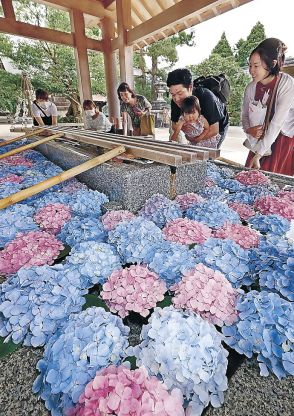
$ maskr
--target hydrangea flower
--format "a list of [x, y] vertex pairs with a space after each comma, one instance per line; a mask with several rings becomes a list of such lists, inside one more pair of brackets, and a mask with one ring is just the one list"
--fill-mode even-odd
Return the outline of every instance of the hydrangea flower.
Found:
[[170, 200], [166, 197], [160, 194], [155, 194], [147, 200], [144, 205], [139, 212], [140, 216], [146, 219], [154, 222], [158, 227], [162, 228], [167, 222], [176, 218], [182, 217], [182, 213], [179, 204], [175, 201]]
[[261, 232], [261, 233], [277, 235], [278, 236], [283, 236], [290, 228], [290, 221], [279, 215], [273, 214], [271, 215], [258, 215], [253, 218], [249, 220], [250, 225], [255, 229]]
[[205, 185], [203, 186], [208, 187], [212, 187], [216, 185], [216, 182], [212, 179], [208, 177], [206, 177], [205, 180]]
[[202, 245], [194, 247], [191, 251], [196, 259], [197, 263], [202, 263], [210, 268], [217, 270], [224, 274], [234, 288], [239, 288], [243, 285], [250, 285], [253, 281], [249, 274], [249, 253], [232, 240], [225, 240], [214, 238], [210, 238]]
[[88, 241], [77, 244], [71, 251], [69, 256], [66, 261], [66, 263], [77, 268], [83, 280], [83, 288], [89, 288], [98, 283], [103, 284], [113, 271], [121, 268], [120, 258], [113, 247], [111, 245], [103, 243], [99, 243], [92, 241]]
[[81, 216], [87, 216], [91, 217], [92, 216], [99, 217], [102, 213], [101, 209], [103, 204], [110, 201], [106, 195], [95, 190], [86, 189], [80, 189], [73, 195], [71, 200], [70, 205], [74, 214]]
[[185, 211], [192, 206], [195, 205], [200, 202], [204, 202], [204, 198], [201, 196], [195, 193], [185, 193], [187, 194], [177, 195], [175, 199], [175, 200], [180, 207], [182, 211]]
[[104, 228], [101, 222], [95, 218], [89, 217], [82, 217], [76, 216], [71, 218], [63, 227], [58, 237], [64, 242], [73, 247], [77, 244], [87, 241], [105, 242], [107, 237], [107, 233]]
[[221, 344], [221, 336], [217, 331], [214, 326], [191, 312], [176, 311], [172, 306], [162, 309], [156, 308], [149, 321], [148, 325], [143, 326], [141, 337], [141, 344], [131, 349], [133, 353], [137, 358], [137, 365], [144, 365], [150, 375], [154, 375], [163, 380], [169, 390], [179, 388], [187, 400], [191, 400], [187, 410], [187, 414], [200, 415], [209, 402], [215, 407], [219, 407], [224, 401], [223, 393], [227, 388], [227, 381], [226, 374], [228, 353]]
[[218, 186], [221, 188], [229, 190], [231, 192], [237, 192], [241, 191], [245, 189], [245, 188], [246, 187], [236, 180], [232, 179], [222, 179], [218, 181]]
[[263, 214], [265, 215], [272, 214], [276, 214], [281, 216], [289, 220], [294, 219], [294, 204], [290, 201], [273, 196], [265, 196], [258, 199], [255, 203], [255, 208]]
[[22, 184], [24, 188], [27, 188], [32, 186], [47, 179], [46, 175], [45, 175], [34, 168], [32, 169], [28, 169], [23, 175], [23, 182]]
[[31, 150], [27, 150], [23, 153], [27, 159], [28, 159], [35, 163], [38, 162], [47, 161], [47, 160], [40, 152], [30, 149]]
[[157, 243], [163, 239], [161, 230], [151, 221], [149, 221], [141, 217], [137, 217], [127, 222], [123, 222], [117, 225], [115, 229], [109, 232], [109, 242], [115, 246], [124, 264], [129, 263], [142, 263], [146, 262], [146, 257], [150, 249]]
[[186, 246], [166, 241], [162, 241], [155, 244], [151, 250], [150, 250], [146, 259], [146, 263], [148, 264], [149, 268], [159, 275], [161, 279], [165, 281], [168, 287], [172, 285], [180, 280], [183, 273], [186, 270], [192, 269], [197, 263], [190, 250]]
[[255, 213], [255, 212], [251, 205], [245, 204], [243, 204], [239, 202], [232, 202], [228, 204], [230, 208], [237, 212], [240, 217], [242, 221], [247, 221], [256, 214]]
[[2, 247], [9, 242], [14, 239], [19, 232], [24, 232], [39, 229], [33, 220], [32, 216], [34, 209], [25, 205], [17, 204], [0, 211], [0, 247]]
[[190, 220], [186, 218], [179, 218], [168, 222], [162, 231], [163, 235], [165, 239], [170, 241], [187, 245], [194, 244], [201, 244], [208, 239], [211, 235], [211, 229], [204, 224], [196, 221]]
[[106, 283], [104, 283], [101, 295], [112, 312], [117, 313], [123, 318], [127, 316], [131, 310], [145, 317], [149, 314], [150, 310], [155, 307], [157, 302], [164, 300], [164, 294], [167, 290], [165, 283], [159, 279], [158, 275], [150, 271], [146, 266], [140, 265], [131, 265], [130, 267], [112, 272]]
[[85, 298], [81, 296], [87, 292], [79, 290], [80, 280], [78, 272], [64, 268], [60, 266], [45, 266], [19, 270], [17, 274], [2, 284], [0, 291], [0, 333], [2, 337], [11, 338], [13, 342], [17, 344], [22, 342], [27, 346], [31, 346], [35, 347], [44, 345], [49, 338], [55, 333], [62, 323], [66, 321], [68, 317], [71, 313], [80, 312], [85, 301]]
[[7, 174], [6, 176], [0, 177], [0, 184], [3, 184], [11, 182], [14, 183], [21, 183], [23, 181], [23, 177], [13, 174]]
[[61, 229], [65, 223], [69, 221], [71, 217], [71, 209], [67, 206], [63, 204], [55, 203], [57, 204], [49, 204], [45, 206], [37, 211], [34, 217], [35, 222], [39, 225], [41, 229], [54, 235], [60, 233]]
[[42, 192], [42, 196], [38, 196], [41, 194], [36, 195], [37, 198], [33, 199], [31, 203], [36, 209], [41, 208], [49, 204], [62, 203], [60, 204], [69, 205], [71, 198], [71, 196], [65, 192], [55, 192], [49, 191], [51, 192], [46, 192], [44, 195]]
[[[24, 157], [19, 155], [13, 155], [2, 159], [1, 163], [5, 165], [14, 166], [21, 166], [30, 167], [33, 165], [32, 161], [31, 161]], [[6, 151], [8, 151], [7, 149]]]
[[228, 239], [232, 240], [239, 244], [242, 247], [246, 249], [253, 247], [257, 247], [259, 244], [259, 236], [257, 232], [247, 227], [240, 224], [225, 223], [225, 224], [214, 232], [214, 236], [217, 238]]
[[214, 186], [212, 187], [204, 188], [203, 190], [199, 191], [199, 195], [203, 197], [205, 199], [212, 201], [223, 201], [225, 200], [227, 195], [225, 191], [221, 188], [218, 186]]
[[129, 328], [123, 325], [121, 318], [111, 314], [102, 308], [92, 307], [80, 313], [72, 314], [67, 322], [48, 342], [45, 348], [44, 357], [37, 363], [37, 368], [41, 373], [34, 382], [33, 391], [39, 394], [45, 402], [46, 406], [54, 416], [62, 416], [78, 402], [80, 395], [84, 392], [86, 384], [95, 377], [96, 372], [112, 364], [119, 365], [126, 356], [125, 351], [128, 346], [128, 340]]
[[62, 183], [62, 188], [61, 188], [63, 192], [70, 193], [70, 194], [73, 193], [77, 192], [77, 190], [82, 189], [88, 189], [86, 185], [81, 182], [79, 182], [76, 178], [72, 178]]
[[253, 205], [255, 200], [255, 196], [245, 191], [240, 191], [235, 193], [227, 195], [227, 200], [228, 204], [233, 203], [240, 203], [248, 205]]
[[283, 299], [277, 294], [264, 291], [259, 292], [255, 291], [251, 291], [240, 298], [237, 304], [237, 309], [239, 312], [239, 320], [231, 326], [222, 328], [222, 331], [225, 336], [225, 342], [239, 353], [244, 354], [248, 357], [252, 357], [253, 353], [258, 353], [257, 357], [259, 364], [262, 376], [267, 376], [271, 370], [279, 379], [288, 375], [294, 375], [294, 353], [293, 348], [294, 326], [294, 304]]
[[8, 183], [4, 183], [0, 184], [0, 198], [4, 198], [9, 196], [20, 191], [21, 190], [21, 186], [19, 183], [11, 182], [6, 182]]
[[185, 414], [183, 407], [183, 397], [180, 389], [174, 389], [169, 393], [165, 385], [154, 376], [149, 377], [145, 368], [141, 367], [135, 370], [128, 369], [124, 364], [117, 367], [111, 366], [98, 372], [93, 380], [87, 384], [85, 391], [81, 396], [79, 402], [74, 409], [67, 412], [66, 416], [101, 415], [105, 414], [128, 415], [138, 416], [148, 414], [156, 416], [184, 416]]
[[294, 190], [288, 190], [290, 191], [284, 190], [280, 190], [277, 194], [276, 196], [285, 200], [288, 200], [290, 202], [294, 202]]
[[30, 232], [18, 234], [16, 238], [6, 245], [2, 251], [0, 251], [0, 274], [9, 275], [17, 272], [22, 267], [28, 268], [32, 266], [39, 266], [47, 264], [52, 264], [64, 247], [61, 242], [56, 239], [53, 235], [42, 231], [28, 231]]
[[270, 184], [270, 179], [262, 172], [258, 170], [250, 170], [246, 171], [247, 170], [239, 172], [235, 175], [235, 179], [244, 185], [266, 185]]
[[222, 226], [227, 222], [239, 223], [240, 219], [237, 213], [228, 207], [225, 203], [219, 202], [210, 201], [205, 203], [199, 204], [188, 209], [186, 214], [187, 218], [204, 223], [209, 227], [213, 228], [217, 228]]
[[109, 211], [104, 214], [101, 218], [102, 223], [104, 227], [107, 231], [113, 230], [120, 222], [129, 220], [135, 218], [135, 216], [132, 212], [125, 210], [117, 210], [113, 211]]
[[216, 325], [220, 326], [233, 324], [237, 319], [236, 305], [238, 293], [232, 286], [222, 273], [209, 268], [199, 263], [194, 269], [184, 272], [182, 280], [171, 289], [176, 292], [172, 300], [173, 304], [177, 308], [187, 309], [198, 314], [203, 318]]

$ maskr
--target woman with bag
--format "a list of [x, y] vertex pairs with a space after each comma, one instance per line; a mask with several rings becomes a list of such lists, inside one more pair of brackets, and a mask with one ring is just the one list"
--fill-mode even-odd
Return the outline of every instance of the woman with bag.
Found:
[[[144, 96], [136, 94], [130, 87], [127, 83], [123, 82], [119, 86], [117, 90], [118, 96], [121, 103], [121, 112], [123, 120], [123, 127], [124, 135], [128, 134], [127, 133], [127, 116], [130, 116], [133, 128], [133, 134], [137, 136], [144, 135], [146, 134], [146, 131], [141, 131], [144, 127], [148, 127], [148, 119], [150, 123], [150, 129], [152, 128], [151, 124], [152, 124], [151, 118], [150, 111], [152, 107], [148, 100]], [[153, 124], [153, 130], [154, 128], [154, 122]]]
[[36, 97], [36, 100], [34, 100], [32, 105], [33, 123], [36, 126], [53, 125], [57, 125], [57, 116], [58, 114], [56, 105], [49, 100], [49, 96], [48, 92], [42, 89], [37, 89], [35, 93]]
[[259, 169], [294, 176], [294, 79], [289, 75], [280, 71], [284, 63], [286, 47], [279, 39], [273, 38], [268, 38], [259, 44], [251, 53], [249, 63], [249, 72], [254, 80], [246, 87], [244, 98], [242, 112], [242, 124], [247, 137], [244, 143], [250, 150], [246, 163], [246, 167]]

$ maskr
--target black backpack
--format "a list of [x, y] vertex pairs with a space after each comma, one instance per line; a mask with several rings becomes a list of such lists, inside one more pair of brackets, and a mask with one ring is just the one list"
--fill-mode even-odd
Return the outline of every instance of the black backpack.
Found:
[[214, 93], [224, 104], [227, 104], [229, 98], [230, 92], [230, 84], [228, 80], [224, 74], [220, 74], [218, 75], [210, 75], [206, 77], [202, 76], [197, 78], [193, 81], [193, 88], [195, 89], [198, 87], [203, 87], [208, 89]]

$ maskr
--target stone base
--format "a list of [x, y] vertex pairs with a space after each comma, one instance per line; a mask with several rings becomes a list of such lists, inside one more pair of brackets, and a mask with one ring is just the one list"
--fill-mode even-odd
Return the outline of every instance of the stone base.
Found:
[[[206, 162], [199, 161], [195, 164], [184, 165], [176, 168], [157, 163], [148, 164], [124, 163], [118, 163], [109, 161], [77, 176], [77, 179], [84, 183], [91, 188], [104, 193], [109, 197], [110, 201], [115, 201], [125, 209], [135, 212], [139, 210], [148, 198], [154, 194], [159, 193], [169, 198], [172, 198], [179, 194], [190, 192], [198, 192], [204, 185], [204, 180], [206, 173]], [[92, 146], [86, 149], [65, 144], [53, 143], [48, 143], [36, 147], [47, 158], [64, 169], [68, 169], [82, 163], [99, 154], [99, 147], [97, 150]]]

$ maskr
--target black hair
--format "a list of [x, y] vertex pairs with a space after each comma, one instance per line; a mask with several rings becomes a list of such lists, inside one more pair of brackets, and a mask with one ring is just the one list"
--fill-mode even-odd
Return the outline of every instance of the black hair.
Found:
[[135, 98], [136, 96], [136, 94], [130, 87], [126, 82], [122, 82], [119, 86], [117, 90], [118, 97], [121, 102], [121, 99], [120, 92], [128, 92], [126, 91], [130, 92], [132, 97]]
[[42, 89], [37, 89], [35, 92], [36, 99], [39, 99], [47, 101], [49, 97], [49, 95], [47, 91]]
[[83, 108], [84, 110], [86, 106], [87, 107], [93, 105], [95, 106], [93, 107], [96, 107], [95, 103], [91, 100], [87, 99], [88, 100], [84, 100], [83, 103]]
[[192, 76], [191, 72], [187, 69], [185, 68], [181, 68], [183, 69], [176, 69], [168, 73], [168, 75], [166, 83], [168, 87], [175, 85], [182, 84], [185, 88], [189, 88], [191, 86], [192, 82]]
[[200, 104], [198, 98], [192, 95], [192, 96], [187, 97], [183, 100], [182, 104], [181, 109], [182, 114], [186, 113], [187, 114], [191, 114], [195, 112], [196, 109], [200, 116], [201, 112], [201, 109]]
[[[263, 41], [251, 52], [250, 57], [255, 53], [259, 55], [262, 61], [266, 64], [266, 68], [269, 72], [269, 75], [278, 75], [284, 63], [285, 59], [285, 52], [287, 49], [286, 45], [280, 40], [276, 38], [268, 38]], [[278, 61], [275, 65], [273, 61]]]

